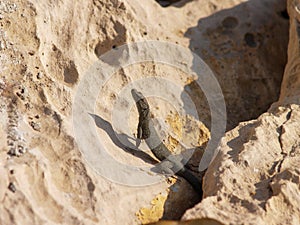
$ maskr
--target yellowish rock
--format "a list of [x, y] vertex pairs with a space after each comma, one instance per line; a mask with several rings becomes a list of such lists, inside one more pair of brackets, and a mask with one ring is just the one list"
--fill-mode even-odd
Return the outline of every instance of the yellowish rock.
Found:
[[167, 195], [159, 194], [151, 201], [151, 206], [147, 208], [148, 207], [141, 208], [136, 214], [136, 215], [143, 225], [144, 224], [145, 224], [158, 221], [163, 215], [164, 209], [164, 205], [167, 198]]

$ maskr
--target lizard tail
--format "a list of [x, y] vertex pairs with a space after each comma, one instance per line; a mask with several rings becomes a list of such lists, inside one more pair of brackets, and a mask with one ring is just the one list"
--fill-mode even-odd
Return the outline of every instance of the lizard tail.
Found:
[[202, 182], [197, 179], [191, 172], [184, 168], [182, 169], [175, 174], [177, 174], [182, 177], [183, 177], [189, 182], [196, 192], [200, 195], [200, 196], [202, 200], [203, 193], [202, 186]]

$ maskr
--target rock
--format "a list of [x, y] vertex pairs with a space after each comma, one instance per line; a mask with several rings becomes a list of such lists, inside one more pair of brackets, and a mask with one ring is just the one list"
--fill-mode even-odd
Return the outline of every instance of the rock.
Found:
[[297, 49], [299, 45], [298, 41], [300, 37], [299, 34], [298, 28], [300, 21], [300, 15], [298, 7], [300, 7], [295, 2], [295, 4], [291, 1], [287, 1], [288, 6], [288, 10], [290, 17], [290, 39], [288, 51], [288, 55], [289, 59], [286, 66], [281, 88], [280, 96], [279, 101], [277, 105], [287, 105], [293, 103], [299, 104], [299, 100], [300, 90], [299, 91], [300, 80], [298, 76], [297, 77], [298, 71], [298, 66], [300, 60], [298, 56], [299, 50]]
[[[173, 182], [160, 175], [160, 181], [147, 186], [122, 184], [100, 174], [98, 168], [104, 168], [117, 177], [140, 180], [129, 172], [110, 167], [108, 155], [121, 164], [136, 167], [138, 172], [155, 164], [141, 143], [141, 151], [128, 152], [122, 141], [133, 147], [138, 119], [129, 102], [123, 101], [122, 105], [131, 113], [115, 122], [113, 116], [116, 101], [123, 97], [121, 91], [137, 81], [151, 77], [167, 81], [163, 89], [169, 94], [174, 90], [187, 94], [196, 105], [199, 121], [192, 117], [169, 117], [177, 110], [174, 106], [179, 102], [183, 111], [190, 106], [181, 98], [164, 99], [148, 96], [154, 117], [172, 128], [174, 136], [165, 140], [170, 148], [175, 148], [180, 137], [196, 148], [196, 155], [189, 166], [199, 178], [197, 167], [209, 137], [210, 113], [206, 97], [195, 81], [197, 77], [171, 66], [150, 61], [128, 65], [112, 74], [103, 87], [95, 81], [90, 81], [89, 85], [96, 83], [99, 87], [94, 93], [95, 103], [91, 111], [81, 113], [90, 115], [81, 127], [82, 138], [75, 137], [74, 125], [78, 118], [73, 117], [73, 108], [80, 82], [90, 75], [89, 70], [108, 51], [118, 52], [123, 44], [148, 40], [167, 41], [187, 48], [199, 54], [214, 71], [222, 87], [228, 106], [228, 130], [242, 121], [255, 118], [267, 110], [279, 94], [282, 74], [286, 60], [285, 54], [288, 35], [288, 21], [284, 15], [285, 3], [279, 0], [264, 2], [235, 0], [181, 1], [163, 9], [156, 1], [120, 0], [84, 1], [77, 3], [71, 0], [37, 1], [17, 0], [13, 2], [4, 0], [0, 2], [0, 40], [5, 46], [0, 53], [0, 71], [6, 79], [0, 81], [0, 126], [1, 148], [0, 205], [0, 224], [139, 224], [148, 220], [136, 212], [155, 213], [155, 219], [179, 219], [185, 211], [200, 200], [187, 182], [179, 177]], [[297, 142], [293, 143], [298, 134], [292, 131], [297, 127], [298, 105], [284, 97], [297, 91], [297, 86], [288, 85], [288, 79], [283, 81], [281, 100], [288, 105], [283, 107], [274, 106], [274, 110], [262, 115], [259, 120], [243, 123], [225, 135], [219, 155], [209, 169], [204, 183], [205, 198], [200, 205], [185, 214], [184, 218], [201, 218], [195, 221], [183, 222], [189, 224], [211, 222], [212, 218], [225, 224], [229, 221], [248, 218], [258, 222], [265, 221], [275, 212], [276, 218], [286, 222], [285, 216], [278, 213], [276, 204], [281, 206], [282, 212], [295, 210], [297, 206], [297, 180], [298, 172], [288, 165], [297, 165]], [[93, 163], [88, 161], [79, 144], [82, 139], [86, 145], [91, 144], [107, 151], [107, 158], [97, 154], [92, 155]], [[13, 195], [7, 188], [11, 180], [20, 187]], [[150, 202], [162, 192], [168, 197], [162, 201]], [[251, 152], [251, 144], [269, 151]], [[96, 138], [86, 135], [89, 127], [96, 131]], [[119, 64], [114, 56], [103, 63]], [[118, 126], [128, 124], [128, 129], [119, 132]], [[81, 103], [87, 110], [90, 98]], [[234, 183], [231, 176], [234, 171], [238, 175]], [[103, 74], [98, 73], [98, 81], [104, 81]], [[100, 166], [97, 160], [102, 157], [106, 160]], [[250, 136], [264, 142], [258, 145]], [[253, 174], [254, 165], [262, 171]], [[239, 132], [248, 134], [241, 141]], [[32, 123], [26, 122], [24, 118], [32, 118]], [[189, 122], [185, 128], [180, 120]], [[154, 84], [148, 81], [146, 90]], [[257, 200], [253, 203], [253, 196], [248, 193], [253, 193]], [[86, 87], [84, 95], [92, 90]], [[173, 90], [169, 84], [178, 85]], [[150, 177], [159, 175], [143, 173]], [[163, 90], [157, 85], [155, 91]], [[211, 178], [215, 171], [216, 178]], [[236, 195], [232, 188], [237, 188]], [[272, 193], [279, 193], [273, 197]]]
[[291, 22], [288, 55], [289, 60], [286, 66], [279, 101], [273, 104], [271, 108], [257, 119], [242, 123], [227, 133], [221, 142], [218, 155], [208, 169], [204, 179], [204, 198], [201, 203], [186, 212], [182, 218], [183, 220], [199, 218], [214, 218], [225, 224], [300, 224], [300, 208], [299, 204], [300, 196], [300, 172], [298, 166], [300, 162], [300, 117], [299, 94], [300, 86], [298, 76], [300, 72], [297, 66], [299, 62], [299, 37], [297, 31], [297, 24], [300, 17], [293, 1], [288, 1], [288, 10]]
[[[225, 98], [227, 111], [227, 130], [231, 129], [238, 125], [239, 122], [256, 118], [263, 113], [278, 99], [282, 77], [287, 58], [286, 52], [288, 40], [288, 20], [280, 15], [286, 8], [285, 2], [281, 1], [268, 1], [268, 3], [261, 1], [247, 1], [230, 8], [218, 11], [210, 16], [200, 19], [196, 26], [190, 28], [184, 33], [190, 40], [189, 47], [200, 56], [210, 66], [218, 80], [222, 89]], [[198, 96], [193, 97], [204, 123], [208, 126], [206, 122], [209, 114], [207, 106], [199, 96], [204, 96], [199, 89]], [[197, 88], [192, 86], [194, 92]]]
[[[296, 194], [299, 189], [299, 172], [294, 163], [300, 161], [299, 137], [300, 133], [295, 132], [295, 126], [299, 126], [300, 107], [296, 105], [291, 105], [290, 108], [281, 107], [276, 111], [263, 114], [256, 120], [242, 123], [233, 130], [228, 132], [222, 140], [219, 153], [208, 169], [204, 179], [204, 200], [194, 208], [187, 211], [182, 219], [205, 218], [214, 218], [226, 224], [232, 223], [257, 224], [278, 224], [279, 220], [281, 224], [294, 224], [290, 221], [297, 221], [298, 215], [292, 212], [299, 210], [299, 205], [291, 199], [288, 203], [284, 203], [284, 196], [287, 198], [292, 195], [294, 200], [300, 197]], [[281, 212], [282, 208], [277, 208], [278, 204], [284, 206], [284, 217]], [[278, 179], [282, 180], [278, 183]]]

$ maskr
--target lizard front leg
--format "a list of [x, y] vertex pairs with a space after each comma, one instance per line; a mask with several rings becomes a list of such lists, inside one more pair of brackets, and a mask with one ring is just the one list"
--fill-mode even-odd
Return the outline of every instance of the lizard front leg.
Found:
[[141, 122], [139, 122], [138, 125], [137, 133], [137, 137], [138, 139], [142, 139], [143, 135], [143, 132]]

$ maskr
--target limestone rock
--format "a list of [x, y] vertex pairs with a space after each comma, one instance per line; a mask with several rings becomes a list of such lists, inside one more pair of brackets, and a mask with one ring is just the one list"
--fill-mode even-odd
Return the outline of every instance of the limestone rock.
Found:
[[299, 4], [298, 0], [294, 2], [292, 1], [287, 1], [288, 7], [288, 11], [290, 15], [290, 38], [288, 51], [288, 55], [289, 59], [286, 66], [284, 75], [281, 87], [279, 103], [282, 105], [287, 104], [295, 103], [299, 104], [299, 96], [300, 92], [299, 87], [299, 78], [298, 74], [299, 68], [298, 70], [299, 60], [299, 45], [298, 41], [300, 37], [298, 29], [300, 21]]
[[299, 71], [297, 66], [299, 62], [299, 37], [297, 31], [297, 24], [300, 18], [298, 9], [299, 1], [288, 1], [288, 10], [290, 17], [290, 37], [288, 53], [289, 59], [285, 71], [279, 101], [273, 104], [271, 108], [257, 119], [241, 123], [235, 128], [228, 132], [221, 142], [218, 155], [209, 167], [204, 179], [204, 193], [205, 197], [201, 203], [186, 212], [182, 218], [184, 220], [198, 218], [214, 218], [225, 224], [300, 224], [300, 207], [299, 203], [300, 197], [300, 175], [298, 166], [300, 161], [300, 134], [299, 130], [300, 124], [299, 88]]
[[[73, 109], [77, 88], [91, 67], [104, 54], [126, 43], [147, 40], [169, 41], [190, 49], [203, 57], [215, 72], [228, 103], [228, 130], [242, 120], [249, 120], [265, 111], [278, 95], [282, 72], [286, 61], [285, 52], [288, 23], [284, 13], [285, 5], [284, 1], [250, 1], [246, 3], [241, 0], [180, 1], [163, 9], [156, 1], [122, 0], [98, 0], [76, 1], [43, 0], [39, 1], [23, 0], [2, 0], [0, 4], [0, 156], [0, 224], [141, 224], [135, 213], [149, 205], [156, 196], [170, 189], [164, 206], [163, 219], [178, 218], [198, 201], [196, 194], [184, 179], [178, 178], [174, 184], [163, 177], [161, 182], [146, 186], [128, 186], [120, 184], [98, 174], [95, 170], [96, 165], [87, 162], [79, 147], [73, 128]], [[297, 190], [297, 172], [288, 165], [297, 163], [297, 143], [291, 143], [299, 135], [292, 132], [297, 126], [297, 104], [261, 116], [262, 130], [254, 120], [245, 130], [241, 124], [223, 139], [223, 147], [209, 170], [204, 183], [206, 199], [192, 211], [195, 218], [205, 214], [227, 221], [235, 216], [236, 211], [245, 216], [250, 211], [260, 215], [267, 208], [270, 213], [261, 217], [253, 214], [254, 221], [262, 221], [278, 208], [276, 204], [291, 210], [295, 210], [297, 199], [291, 197]], [[196, 105], [200, 122], [192, 120], [185, 138], [197, 147], [207, 141], [209, 134], [205, 126], [210, 128], [210, 112], [204, 95], [189, 74], [171, 66], [146, 62], [129, 66], [118, 70], [99, 92], [91, 120], [99, 138], [116, 161], [129, 165], [140, 166], [150, 166], [155, 162], [143, 151], [127, 152], [118, 138], [129, 137], [129, 141], [135, 140], [137, 118], [135, 112], [131, 113], [128, 120], [130, 125], [125, 135], [114, 128], [111, 114], [120, 92], [129, 83], [147, 77], [163, 78], [173, 82], [190, 95]], [[230, 152], [237, 162], [239, 156], [246, 159], [239, 165], [251, 174], [254, 164], [266, 159], [267, 163], [260, 166], [262, 178], [255, 174], [246, 179], [258, 182], [257, 187], [251, 185], [244, 190], [259, 190], [255, 204], [251, 202], [251, 195], [244, 197], [237, 183], [231, 185], [223, 176], [228, 176], [228, 170], [212, 169], [222, 164], [235, 170], [240, 169], [225, 152]], [[262, 160], [249, 150], [231, 149], [226, 140], [236, 140], [239, 130], [259, 136], [266, 143], [263, 147], [274, 148], [274, 152], [262, 152]], [[155, 116], [167, 120], [173, 103], [149, 98]], [[215, 196], [220, 187], [232, 194], [232, 188], [238, 188], [239, 192], [232, 201], [235, 211], [230, 211], [230, 207], [223, 202], [231, 196]], [[269, 186], [277, 196], [264, 202], [265, 196], [271, 196], [266, 190], [269, 173], [275, 175]], [[196, 209], [206, 202], [211, 203], [200, 215]], [[269, 126], [279, 132], [272, 130], [265, 135], [262, 129]], [[228, 216], [217, 217], [224, 209], [228, 209]], [[194, 161], [199, 161], [203, 152], [200, 148]], [[280, 136], [282, 140], [275, 143], [270, 141]], [[208, 179], [214, 172], [220, 177]], [[236, 141], [235, 145], [243, 146], [243, 141]], [[207, 210], [219, 206], [219, 211]], [[242, 182], [243, 176], [238, 176], [236, 180]], [[251, 146], [255, 141], [246, 138]], [[205, 217], [199, 223], [209, 221]], [[193, 218], [187, 213], [184, 218]], [[196, 134], [201, 134], [204, 138], [200, 139]], [[96, 144], [96, 140], [85, 139]], [[291, 86], [286, 85], [286, 93]], [[112, 169], [112, 174], [120, 173]], [[170, 145], [176, 143], [172, 138]], [[243, 156], [239, 155], [239, 151], [244, 152]], [[285, 79], [283, 86], [289, 82]], [[272, 113], [277, 119], [273, 120]], [[222, 158], [228, 157], [229, 161]]]
[[187, 211], [182, 219], [203, 218], [214, 218], [226, 224], [234, 223], [253, 224], [297, 224], [299, 216], [293, 212], [299, 212], [299, 170], [295, 165], [300, 161], [299, 137], [300, 133], [294, 128], [299, 126], [299, 117], [300, 109], [298, 105], [291, 105], [289, 108], [281, 107], [275, 112], [266, 113], [260, 116], [257, 120], [241, 123], [231, 131], [230, 130], [222, 140], [219, 153], [209, 168], [204, 178], [204, 200], [194, 208]]

